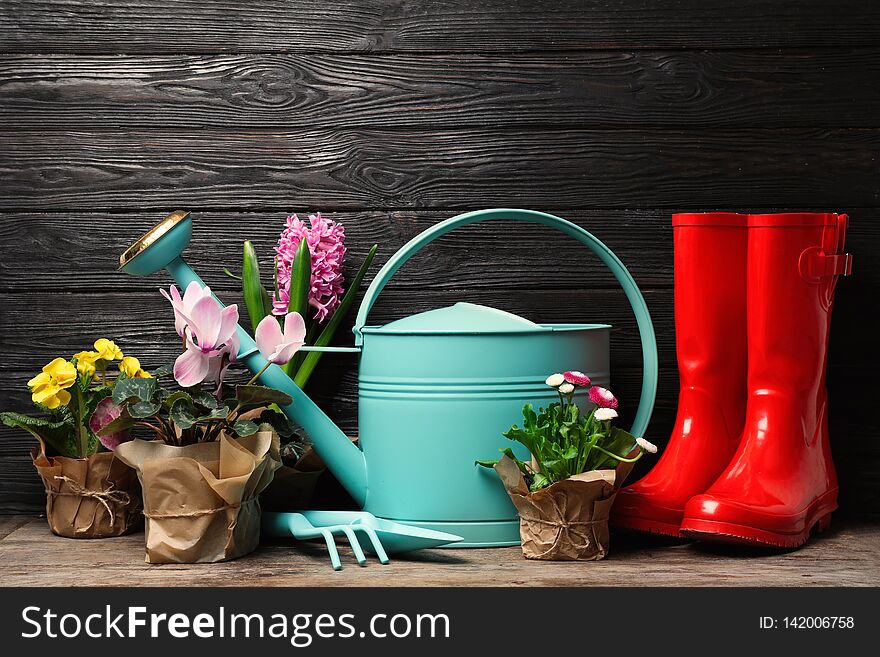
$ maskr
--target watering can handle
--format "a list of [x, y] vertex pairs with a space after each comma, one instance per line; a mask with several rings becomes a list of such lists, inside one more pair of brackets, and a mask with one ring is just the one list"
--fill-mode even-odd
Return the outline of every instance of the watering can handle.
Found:
[[495, 220], [518, 220], [541, 224], [556, 228], [583, 243], [605, 263], [623, 288], [636, 318], [640, 334], [643, 358], [643, 379], [639, 405], [631, 431], [636, 436], [643, 435], [652, 414], [656, 394], [658, 374], [658, 359], [655, 333], [648, 309], [640, 290], [625, 266], [609, 248], [588, 231], [562, 218], [542, 212], [518, 209], [489, 209], [465, 213], [443, 221], [416, 236], [395, 253], [378, 272], [366, 292], [358, 312], [354, 327], [355, 344], [361, 347], [363, 338], [361, 330], [376, 299], [391, 277], [420, 249], [441, 236], [457, 228], [479, 222]]

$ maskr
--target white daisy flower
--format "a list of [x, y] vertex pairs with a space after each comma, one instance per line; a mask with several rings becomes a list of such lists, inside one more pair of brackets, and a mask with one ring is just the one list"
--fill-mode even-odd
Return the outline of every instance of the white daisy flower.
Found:
[[606, 421], [611, 420], [618, 417], [618, 413], [615, 409], [607, 408], [598, 408], [594, 414], [595, 419], [602, 421]]
[[545, 381], [546, 385], [556, 388], [562, 385], [565, 381], [563, 374], [559, 373], [554, 373], [548, 377]]
[[657, 446], [641, 437], [635, 439], [639, 447], [644, 451], [651, 453], [657, 453], [658, 449]]
[[570, 383], [565, 382], [558, 387], [559, 392], [563, 394], [568, 394], [574, 392], [574, 386]]

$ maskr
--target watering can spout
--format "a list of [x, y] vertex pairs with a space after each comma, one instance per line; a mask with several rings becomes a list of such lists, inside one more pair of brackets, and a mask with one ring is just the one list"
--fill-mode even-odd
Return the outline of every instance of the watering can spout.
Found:
[[[367, 493], [366, 461], [363, 453], [346, 435], [288, 376], [278, 365], [271, 365], [260, 375], [260, 383], [282, 391], [293, 399], [293, 403], [283, 408], [288, 417], [304, 431], [318, 454], [357, 503], [363, 507]], [[192, 221], [188, 212], [174, 212], [143, 236], [120, 257], [120, 269], [133, 275], [144, 276], [166, 269], [179, 286], [184, 288], [193, 281], [204, 287], [205, 283], [180, 256], [191, 238]], [[239, 325], [236, 331], [240, 342], [238, 359], [253, 372], [260, 372], [267, 363], [258, 350], [254, 339]]]

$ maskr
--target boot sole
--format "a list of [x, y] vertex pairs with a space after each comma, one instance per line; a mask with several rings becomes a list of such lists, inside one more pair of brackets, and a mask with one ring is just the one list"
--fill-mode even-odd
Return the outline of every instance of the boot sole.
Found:
[[805, 544], [812, 533], [821, 533], [827, 530], [830, 524], [832, 512], [837, 509], [836, 503], [830, 506], [821, 499], [809, 511], [805, 530], [791, 534], [772, 532], [758, 528], [724, 522], [687, 518], [683, 520], [680, 530], [682, 536], [700, 541], [765, 547], [796, 548]]
[[684, 534], [681, 533], [679, 524], [674, 524], [653, 520], [629, 516], [613, 520], [611, 524], [614, 528], [656, 535], [678, 538], [685, 538]]

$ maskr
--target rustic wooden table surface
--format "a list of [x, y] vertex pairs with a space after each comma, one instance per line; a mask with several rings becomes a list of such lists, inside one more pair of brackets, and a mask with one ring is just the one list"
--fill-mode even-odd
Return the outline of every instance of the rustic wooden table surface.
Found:
[[52, 536], [43, 518], [28, 516], [0, 516], [0, 584], [7, 586], [497, 586], [880, 586], [880, 523], [861, 520], [838, 520], [829, 531], [800, 550], [786, 552], [743, 550], [728, 547], [662, 543], [650, 538], [616, 537], [611, 555], [605, 561], [588, 563], [551, 563], [524, 560], [518, 548], [463, 550], [429, 550], [395, 559], [384, 567], [372, 558], [365, 567], [358, 567], [349, 550], [342, 550], [343, 571], [334, 572], [321, 545], [274, 541], [261, 546], [253, 555], [228, 563], [193, 565], [150, 565], [143, 563], [143, 534], [97, 541], [78, 541]]

